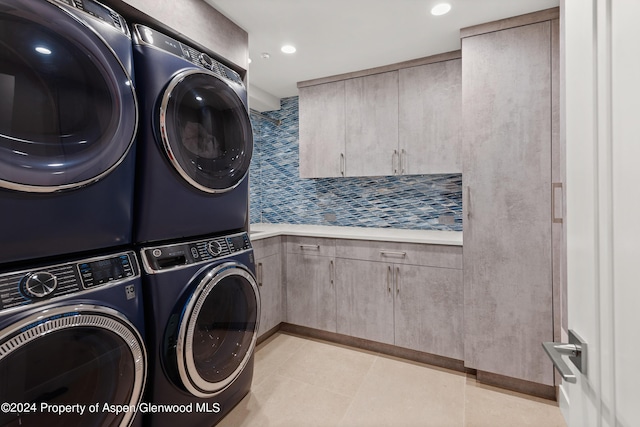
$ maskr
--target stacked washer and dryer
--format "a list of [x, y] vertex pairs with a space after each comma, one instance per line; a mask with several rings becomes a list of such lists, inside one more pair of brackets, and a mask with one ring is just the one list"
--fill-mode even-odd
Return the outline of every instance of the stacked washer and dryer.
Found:
[[186, 413], [167, 411], [148, 414], [149, 426], [211, 426], [231, 410], [249, 391], [253, 373], [253, 351], [256, 344], [260, 306], [252, 249], [246, 230], [248, 210], [248, 172], [252, 154], [253, 141], [245, 86], [237, 73], [200, 51], [149, 27], [136, 24], [133, 28], [134, 56], [141, 115], [135, 204], [134, 239], [141, 247], [141, 257], [144, 265], [143, 286], [146, 305], [147, 339], [150, 355], [149, 383], [146, 398], [150, 403], [185, 408]]
[[[0, 402], [13, 404], [0, 412], [0, 426], [85, 426], [174, 425], [195, 426], [216, 424], [250, 389], [260, 306], [251, 246], [246, 232], [248, 207], [248, 171], [253, 145], [244, 85], [236, 72], [196, 49], [143, 25], [134, 25], [132, 32], [118, 12], [92, 0], [0, 0], [0, 225]], [[183, 414], [170, 410], [143, 414], [113, 410], [143, 403], [185, 407]], [[62, 417], [54, 412], [61, 408], [72, 408]]]
[[[136, 405], [141, 402], [146, 381], [147, 365], [140, 267], [132, 245], [133, 198], [135, 162], [135, 138], [138, 121], [137, 97], [132, 82], [132, 48], [130, 32], [124, 20], [114, 11], [91, 0], [0, 0], [0, 217], [0, 403], [0, 426], [93, 426], [141, 425], [143, 418], [132, 413], [115, 413], [101, 407], [90, 411], [90, 405]], [[65, 416], [57, 415], [66, 408]]]

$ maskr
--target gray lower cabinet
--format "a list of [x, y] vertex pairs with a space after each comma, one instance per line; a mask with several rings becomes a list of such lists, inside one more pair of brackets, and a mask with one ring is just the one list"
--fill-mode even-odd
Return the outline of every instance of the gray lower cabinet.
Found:
[[395, 265], [394, 275], [396, 290], [394, 315], [395, 335], [395, 345], [397, 346], [462, 360], [464, 356], [463, 331], [463, 271], [458, 269], [405, 265]]
[[261, 259], [256, 259], [256, 266], [258, 283], [261, 300], [261, 313], [258, 337], [262, 335], [278, 325], [283, 321], [283, 299], [281, 258], [281, 254], [277, 253]]
[[554, 385], [553, 366], [540, 345], [544, 341], [553, 341], [552, 246], [551, 198], [552, 132], [552, 52], [552, 27], [559, 24], [554, 20], [464, 38], [462, 42], [463, 58], [462, 70], [463, 86], [464, 158], [463, 174], [464, 202], [465, 366], [483, 371], [546, 385]]
[[344, 259], [338, 258], [336, 262], [337, 324], [337, 332], [346, 335], [394, 345], [394, 326], [393, 322], [394, 304], [394, 297], [392, 271], [392, 265], [383, 263], [360, 260]]
[[287, 300], [286, 309], [286, 321], [290, 323], [331, 332], [336, 332], [336, 297], [334, 276], [335, 272], [335, 261], [332, 250], [334, 245], [333, 240], [327, 239], [299, 238], [287, 237], [286, 268], [286, 296]]
[[284, 299], [282, 265], [281, 240], [280, 236], [267, 239], [260, 240], [253, 243], [255, 259], [256, 273], [261, 303], [261, 309], [260, 322], [258, 332], [259, 337], [272, 329], [281, 323], [284, 319]]
[[[396, 262], [383, 262], [365, 259], [336, 258], [337, 329], [338, 333], [447, 357], [462, 360], [464, 355], [463, 334], [463, 276], [461, 266], [462, 248], [428, 245], [385, 244], [385, 246], [404, 246], [409, 249], [402, 251], [380, 250], [379, 242], [360, 242], [346, 241], [337, 245], [338, 256], [346, 254], [359, 254], [373, 258], [396, 255]], [[456, 265], [452, 268], [405, 264], [406, 259], [419, 259], [427, 263]]]

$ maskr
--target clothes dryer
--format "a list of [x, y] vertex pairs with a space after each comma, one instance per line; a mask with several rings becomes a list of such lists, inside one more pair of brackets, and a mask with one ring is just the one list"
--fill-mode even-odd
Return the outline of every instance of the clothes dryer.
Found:
[[150, 379], [146, 400], [152, 405], [157, 405], [158, 411], [147, 414], [146, 423], [154, 427], [194, 426], [210, 426], [215, 424], [249, 392], [253, 374], [253, 354], [256, 342], [260, 312], [260, 300], [254, 272], [253, 251], [246, 233], [236, 234], [143, 249], [141, 255], [146, 273], [143, 277], [148, 329], [147, 342], [150, 349]]
[[131, 242], [133, 189], [135, 160], [133, 147], [138, 118], [137, 101], [132, 82], [132, 48], [129, 30], [123, 18], [113, 10], [92, 0], [0, 0], [0, 136], [0, 237], [0, 264], [4, 263], [125, 245]]
[[136, 24], [133, 28], [134, 38], [134, 58], [141, 109], [135, 206], [134, 240], [139, 243], [179, 239], [243, 229], [246, 225], [248, 212], [248, 172], [253, 150], [253, 140], [245, 86], [237, 73], [204, 53], [148, 27]]
[[85, 426], [108, 427], [141, 425], [142, 417], [132, 410], [140, 404], [146, 380], [147, 354], [143, 338], [144, 322], [140, 270], [134, 252], [121, 252], [49, 265], [33, 265], [20, 270], [0, 274], [0, 400], [3, 404], [0, 419], [0, 426], [62, 427]]

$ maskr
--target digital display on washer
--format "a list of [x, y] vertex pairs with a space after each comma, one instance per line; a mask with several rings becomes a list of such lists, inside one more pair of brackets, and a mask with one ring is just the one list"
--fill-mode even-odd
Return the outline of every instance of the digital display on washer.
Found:
[[227, 241], [232, 251], [238, 251], [244, 249], [246, 249], [245, 244], [245, 239], [244, 235], [240, 235], [240, 236], [229, 237], [228, 236]]
[[85, 288], [89, 288], [125, 278], [134, 274], [130, 264], [127, 255], [118, 257], [98, 260], [90, 262], [79, 264], [79, 269]]

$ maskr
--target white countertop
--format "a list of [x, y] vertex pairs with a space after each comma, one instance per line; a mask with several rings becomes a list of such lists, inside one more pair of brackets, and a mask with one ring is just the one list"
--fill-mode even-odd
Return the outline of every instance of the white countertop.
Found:
[[257, 240], [275, 236], [283, 235], [349, 239], [358, 240], [368, 240], [413, 243], [463, 246], [462, 232], [430, 230], [415, 230], [380, 228], [352, 227], [328, 226], [289, 224], [275, 224], [257, 223], [250, 225], [250, 235], [252, 240]]

